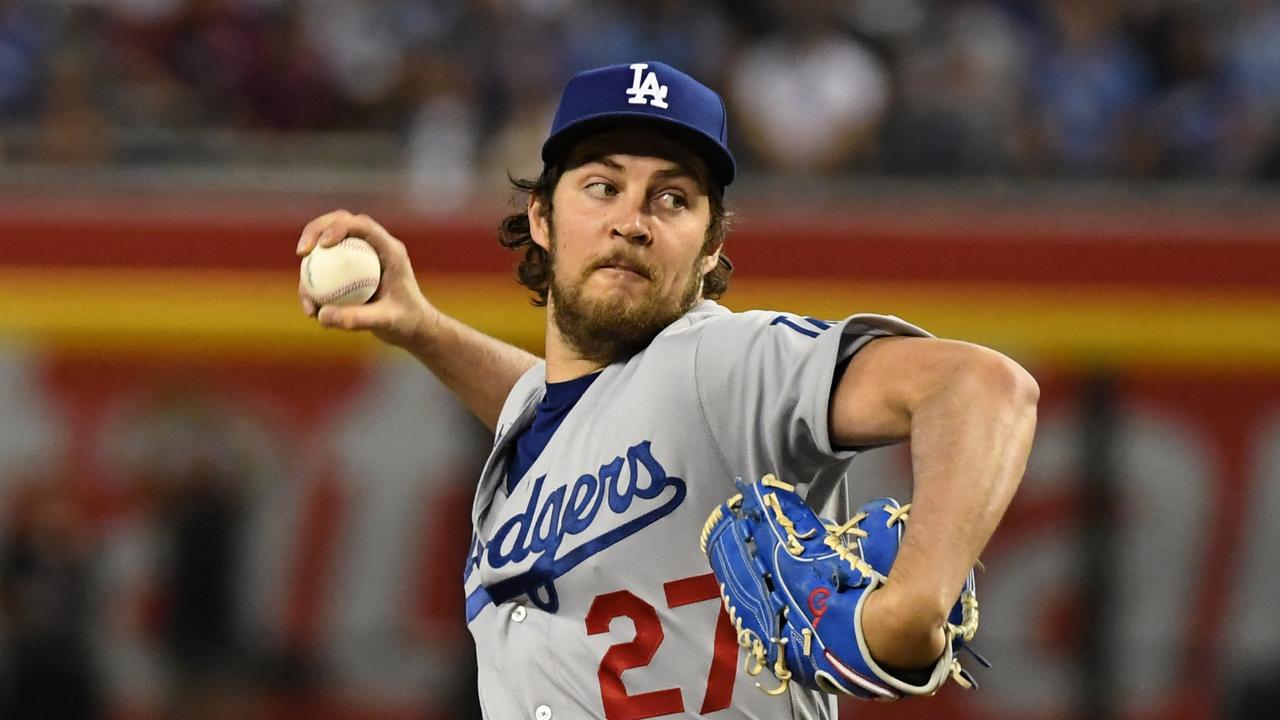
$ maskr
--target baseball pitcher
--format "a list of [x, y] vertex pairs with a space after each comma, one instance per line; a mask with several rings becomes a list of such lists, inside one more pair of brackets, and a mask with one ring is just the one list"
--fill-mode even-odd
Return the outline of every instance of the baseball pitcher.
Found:
[[[323, 326], [366, 331], [413, 354], [495, 432], [493, 448], [477, 485], [472, 512], [474, 532], [463, 578], [469, 627], [477, 643], [480, 702], [488, 719], [833, 718], [838, 694], [884, 700], [932, 694], [949, 681], [973, 684], [961, 658], [978, 625], [972, 569], [1016, 490], [1031, 446], [1039, 388], [1012, 360], [982, 347], [938, 338], [896, 317], [858, 314], [834, 322], [775, 311], [732, 312], [714, 302], [728, 287], [726, 190], [735, 176], [723, 101], [714, 91], [667, 64], [638, 62], [582, 72], [568, 82], [542, 153], [544, 172], [519, 186], [529, 194], [526, 209], [503, 222], [499, 241], [521, 255], [517, 278], [546, 309], [546, 357], [541, 359], [481, 334], [438, 311], [418, 289], [404, 246], [369, 217], [334, 211], [305, 226], [297, 253], [357, 236], [375, 246], [383, 266], [382, 284], [370, 304], [350, 307], [303, 305]], [[913, 502], [864, 498], [844, 477], [858, 451], [909, 439], [913, 465]]]

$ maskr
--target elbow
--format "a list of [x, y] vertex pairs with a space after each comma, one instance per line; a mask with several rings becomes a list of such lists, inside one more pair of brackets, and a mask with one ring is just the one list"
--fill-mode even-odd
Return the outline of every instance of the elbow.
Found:
[[989, 402], [1016, 414], [1029, 417], [1033, 426], [1041, 389], [1034, 377], [1018, 363], [1000, 353], [983, 348], [977, 353], [965, 376], [972, 380], [973, 387]]
[[982, 373], [985, 386], [984, 395], [993, 436], [997, 438], [1008, 454], [1005, 459], [1012, 464], [1010, 472], [1001, 474], [1006, 479], [1009, 494], [1015, 492], [1022, 479], [1036, 430], [1040, 388], [1033, 376], [1020, 365], [1007, 357], [993, 352], [994, 359], [989, 362]]
[[1000, 386], [1004, 395], [1014, 407], [1027, 410], [1034, 413], [1040, 399], [1040, 387], [1034, 377], [1018, 363], [1001, 355], [1002, 367], [1001, 372], [1003, 376]]

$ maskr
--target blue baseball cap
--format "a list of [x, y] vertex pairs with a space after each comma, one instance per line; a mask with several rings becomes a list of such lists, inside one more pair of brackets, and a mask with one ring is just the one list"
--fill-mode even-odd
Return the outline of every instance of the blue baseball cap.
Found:
[[614, 65], [580, 72], [572, 77], [564, 90], [548, 137], [541, 149], [541, 156], [546, 165], [556, 161], [577, 141], [588, 134], [619, 125], [640, 124], [651, 125], [684, 141], [706, 162], [715, 181], [722, 187], [729, 185], [736, 174], [736, 163], [727, 146], [727, 117], [724, 102], [717, 93], [688, 75], [664, 63], [651, 61]]

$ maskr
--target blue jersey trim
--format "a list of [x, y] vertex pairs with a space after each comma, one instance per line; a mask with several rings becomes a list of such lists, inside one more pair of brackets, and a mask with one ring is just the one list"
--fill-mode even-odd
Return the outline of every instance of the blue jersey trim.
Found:
[[508, 468], [505, 487], [509, 496], [520, 480], [530, 469], [572, 409], [587, 390], [600, 376], [599, 371], [584, 376], [563, 382], [546, 382], [546, 395], [537, 405], [533, 420], [516, 438]]
[[469, 624], [492, 602], [487, 590], [484, 586], [480, 586], [467, 597], [466, 602], [466, 623]]

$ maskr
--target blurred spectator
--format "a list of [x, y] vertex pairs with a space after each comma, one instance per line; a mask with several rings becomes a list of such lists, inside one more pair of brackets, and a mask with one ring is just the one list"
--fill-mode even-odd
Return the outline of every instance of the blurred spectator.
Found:
[[1053, 0], [1049, 9], [1033, 90], [1039, 106], [1036, 130], [1047, 169], [1074, 175], [1130, 175], [1134, 169], [1138, 114], [1151, 90], [1147, 71], [1138, 52], [1121, 31], [1119, 11], [1112, 4], [1081, 0]]
[[1149, 110], [1142, 137], [1151, 147], [1149, 161], [1160, 175], [1184, 177], [1218, 177], [1236, 174], [1243, 168], [1242, 156], [1247, 139], [1242, 132], [1245, 119], [1243, 98], [1222, 62], [1215, 38], [1217, 14], [1199, 4], [1175, 3], [1130, 22], [1134, 33], [1146, 47], [1148, 64], [1152, 69], [1158, 93]]
[[476, 185], [477, 150], [480, 140], [479, 130], [481, 118], [475, 100], [476, 82], [463, 65], [450, 56], [425, 52], [410, 63], [408, 84], [413, 113], [409, 124], [406, 159], [410, 192], [420, 208], [427, 212], [444, 212], [455, 208], [471, 197]]
[[[563, 37], [563, 51], [566, 57], [566, 65], [570, 72], [608, 64], [635, 61], [640, 51], [639, 29], [623, 3], [611, 2], [574, 2], [560, 3], [567, 8], [552, 19], [557, 33]], [[564, 14], [572, 14], [575, 21], [570, 23], [563, 20]]]
[[153, 5], [126, 4], [130, 11], [99, 20], [104, 47], [96, 57], [105, 58], [103, 70], [109, 75], [103, 78], [101, 84], [111, 128], [116, 134], [116, 145], [112, 151], [117, 162], [128, 163], [175, 159], [189, 159], [191, 152], [176, 152], [163, 146], [158, 139], [175, 130], [200, 127], [203, 108], [192, 99], [190, 89], [161, 59], [159, 47], [163, 41], [165, 23], [181, 0], [159, 0]]
[[[340, 95], [354, 107], [375, 110], [386, 105], [401, 83], [405, 59], [405, 41], [409, 36], [402, 22], [403, 4], [400, 0], [300, 0], [296, 8], [286, 3], [287, 10], [297, 16], [307, 40], [318, 51], [305, 57], [294, 57], [292, 62], [308, 62], [310, 70], [326, 73]], [[376, 124], [376, 113], [366, 113], [365, 117]], [[302, 44], [302, 38], [297, 38], [296, 44]]]
[[263, 27], [264, 36], [246, 70], [243, 85], [246, 108], [254, 124], [277, 130], [302, 130], [345, 125], [338, 106], [338, 94], [331, 79], [324, 71], [324, 55], [307, 38], [300, 18], [297, 14], [281, 10], [267, 15]]
[[185, 0], [172, 15], [164, 16], [142, 28], [155, 59], [184, 86], [190, 100], [198, 109], [200, 122], [221, 125], [245, 122], [248, 116], [244, 91], [252, 69], [252, 60], [263, 52], [265, 30], [261, 15], [239, 0]]
[[1015, 173], [1024, 161], [1027, 139], [1024, 129], [1029, 40], [1024, 29], [1000, 9], [986, 2], [964, 1], [943, 10], [940, 22], [925, 25], [921, 22], [899, 27], [906, 32], [898, 48], [898, 99], [893, 115], [886, 125], [882, 151], [885, 169], [913, 174]]
[[[664, 61], [708, 82], [717, 82], [728, 48], [728, 35], [725, 18], [707, 3], [696, 0], [654, 0], [646, 3], [628, 3], [623, 5], [630, 12], [635, 30], [636, 46], [632, 55], [617, 58], [616, 62], [649, 59]], [[557, 95], [560, 87], [552, 94]]]
[[0, 680], [0, 717], [51, 720], [93, 720], [104, 716], [99, 679], [90, 650], [92, 584], [90, 548], [86, 523], [66, 484], [40, 479], [24, 485], [9, 503], [10, 518], [0, 551], [0, 622], [8, 671]]
[[566, 70], [561, 65], [562, 60], [552, 45], [541, 41], [532, 27], [510, 18], [502, 20], [496, 30], [502, 46], [507, 49], [495, 62], [496, 73], [495, 84], [506, 108], [503, 121], [498, 124], [490, 140], [484, 143], [482, 163], [483, 192], [491, 191], [499, 196], [511, 190], [508, 176], [519, 178], [537, 177], [542, 168], [540, 149], [550, 127], [556, 107], [556, 100], [564, 83]]
[[1280, 181], [1280, 3], [1275, 0], [1241, 0], [1227, 34], [1225, 66], [1244, 103], [1244, 118], [1241, 129], [1246, 157], [1244, 161], [1250, 171], [1265, 179]]
[[100, 163], [108, 159], [110, 150], [107, 135], [107, 122], [95, 95], [94, 69], [89, 59], [77, 50], [65, 49], [53, 58], [46, 100], [49, 118], [41, 128], [36, 141], [36, 154], [46, 162], [58, 164]]
[[22, 0], [0, 0], [0, 125], [17, 120], [31, 120], [39, 116], [44, 66], [47, 60], [48, 28], [41, 26], [33, 3]]
[[[873, 171], [914, 174], [1096, 177], [1271, 178], [1280, 176], [1280, 6], [1276, 0], [1134, 0], [1117, 4], [1083, 0], [795, 0], [621, 2], [605, 0], [0, 0], [0, 151], [7, 160], [49, 163], [264, 163], [261, 152], [237, 153], [237, 133], [297, 133], [353, 131], [380, 135], [376, 147], [397, 146], [411, 192], [437, 195], [431, 207], [446, 209], [499, 184], [505, 169], [524, 175], [538, 164], [526, 146], [540, 144], [551, 104], [569, 73], [591, 66], [648, 59], [667, 61], [720, 88], [734, 108], [732, 136], [744, 170], [832, 174]], [[319, 142], [306, 160], [320, 165], [362, 155]], [[394, 154], [374, 151], [369, 162], [390, 163]]]
[[730, 63], [727, 88], [733, 115], [742, 131], [741, 142], [770, 170], [788, 173], [829, 172], [843, 168], [866, 147], [889, 103], [889, 76], [882, 62], [867, 48], [834, 24], [834, 11], [821, 0], [778, 0], [774, 7], [778, 24], [775, 32], [748, 46]]
[[[601, 65], [648, 60], [664, 61], [704, 80], [715, 80], [725, 57], [727, 34], [725, 17], [707, 3], [690, 0], [657, 0], [645, 3], [585, 2], [577, 0], [570, 14], [561, 14], [556, 20], [564, 37], [568, 73]], [[557, 86], [552, 96], [558, 95], [561, 88]]]

